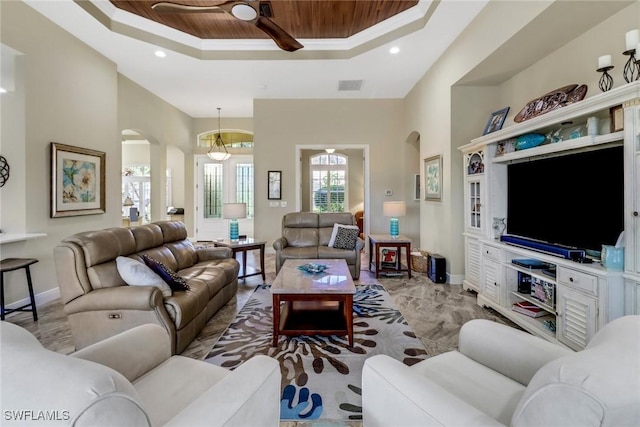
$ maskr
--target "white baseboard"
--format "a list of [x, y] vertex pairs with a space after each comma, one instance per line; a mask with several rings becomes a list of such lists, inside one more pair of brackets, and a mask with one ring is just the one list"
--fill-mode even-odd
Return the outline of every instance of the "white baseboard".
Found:
[[[58, 287], [39, 293], [35, 295], [36, 305], [37, 306], [50, 302], [60, 297], [60, 291]], [[27, 297], [17, 301], [11, 303], [6, 305], [6, 309], [14, 309], [25, 305], [31, 303], [28, 295]]]
[[455, 285], [461, 285], [463, 282], [465, 276], [463, 275], [452, 275], [448, 273], [447, 272], [447, 276], [448, 278], [447, 283]]

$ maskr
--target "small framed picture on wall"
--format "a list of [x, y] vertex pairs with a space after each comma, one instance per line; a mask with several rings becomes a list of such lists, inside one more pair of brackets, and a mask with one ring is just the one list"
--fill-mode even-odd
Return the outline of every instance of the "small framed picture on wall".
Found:
[[442, 155], [437, 155], [435, 156], [424, 159], [424, 180], [425, 184], [424, 189], [424, 199], [427, 201], [441, 201], [442, 195]]
[[282, 171], [268, 171], [268, 200], [281, 200], [281, 185]]

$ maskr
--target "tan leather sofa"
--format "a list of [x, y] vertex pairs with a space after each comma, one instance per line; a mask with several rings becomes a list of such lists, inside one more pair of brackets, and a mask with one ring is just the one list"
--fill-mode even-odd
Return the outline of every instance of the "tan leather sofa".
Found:
[[232, 371], [206, 362], [181, 356], [171, 356], [171, 342], [163, 328], [150, 324], [139, 326], [85, 348], [69, 356], [47, 350], [25, 329], [7, 322], [0, 322], [2, 397], [0, 407], [3, 418], [2, 425], [27, 426], [89, 426], [93, 427], [150, 426], [254, 426], [275, 427], [279, 426], [281, 376], [279, 363], [275, 359], [261, 355], [251, 358]]
[[296, 212], [285, 214], [282, 220], [282, 236], [273, 242], [273, 246], [276, 252], [276, 272], [278, 272], [287, 259], [345, 259], [354, 280], [359, 278], [361, 265], [360, 254], [364, 246], [364, 241], [358, 237], [355, 249], [351, 250], [328, 247], [335, 223], [354, 226], [356, 222], [352, 213], [324, 213]]
[[[161, 221], [155, 223], [128, 228], [116, 228], [78, 233], [63, 240], [54, 250], [54, 255], [58, 281], [65, 312], [68, 316], [76, 349], [80, 349], [138, 325], [152, 323], [162, 326], [170, 336], [173, 354], [182, 352], [203, 328], [206, 322], [236, 294], [239, 263], [233, 258], [231, 248], [195, 248], [187, 238], [187, 233], [184, 223], [176, 221]], [[143, 253], [161, 262], [186, 280], [191, 290], [174, 292], [172, 296], [164, 297], [158, 288], [147, 286], [128, 286], [118, 272], [115, 260], [119, 256], [129, 257], [141, 261]]]

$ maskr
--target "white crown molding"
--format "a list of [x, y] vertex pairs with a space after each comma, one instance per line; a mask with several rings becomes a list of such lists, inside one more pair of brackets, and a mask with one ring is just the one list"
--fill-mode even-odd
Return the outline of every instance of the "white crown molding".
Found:
[[[281, 51], [270, 39], [218, 40], [204, 40], [115, 7], [109, 0], [66, 0], [74, 2], [108, 29], [117, 33], [137, 39], [200, 59], [229, 59], [234, 60], [253, 59], [344, 59], [352, 57], [372, 49], [390, 41], [424, 28], [438, 6], [441, 0], [420, 0], [417, 5], [358, 33], [346, 39], [299, 39], [305, 48], [293, 53]], [[34, 0], [25, 0], [32, 3]]]

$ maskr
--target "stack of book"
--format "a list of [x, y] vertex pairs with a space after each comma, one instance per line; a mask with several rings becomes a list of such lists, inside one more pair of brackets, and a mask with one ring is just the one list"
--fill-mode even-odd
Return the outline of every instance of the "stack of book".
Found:
[[549, 313], [535, 305], [529, 302], [525, 301], [521, 301], [513, 304], [512, 309], [514, 311], [534, 318], [543, 316]]

